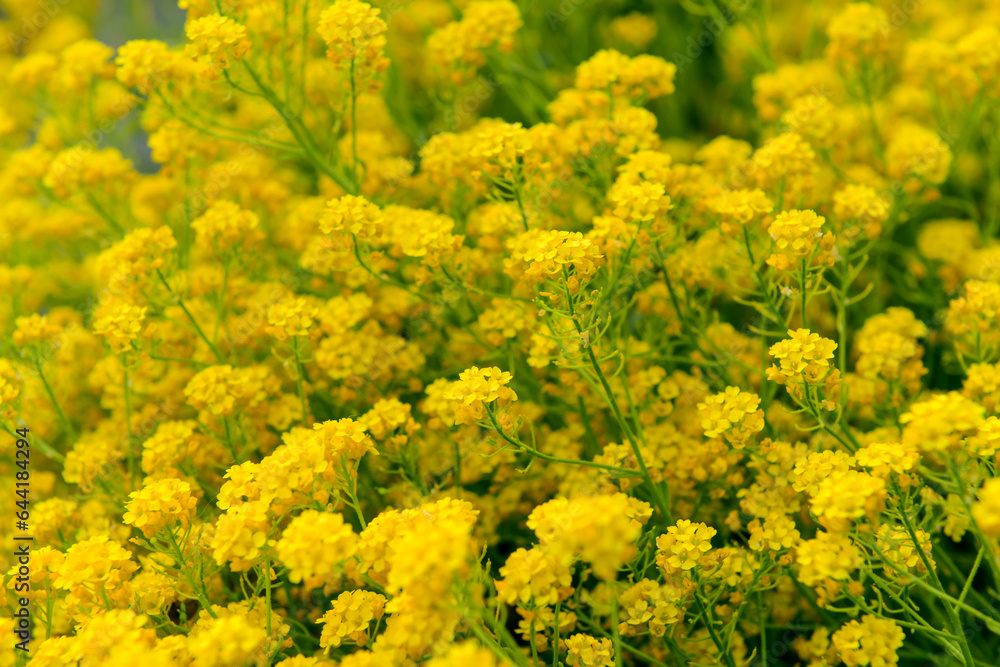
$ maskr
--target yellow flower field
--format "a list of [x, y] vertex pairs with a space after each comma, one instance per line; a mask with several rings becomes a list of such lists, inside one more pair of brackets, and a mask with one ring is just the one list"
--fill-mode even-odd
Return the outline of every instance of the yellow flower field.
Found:
[[0, 323], [0, 489], [5, 494], [1, 665], [154, 667], [638, 667], [996, 667], [1000, 654], [1000, 1], [698, 0], [179, 0], [0, 0]]

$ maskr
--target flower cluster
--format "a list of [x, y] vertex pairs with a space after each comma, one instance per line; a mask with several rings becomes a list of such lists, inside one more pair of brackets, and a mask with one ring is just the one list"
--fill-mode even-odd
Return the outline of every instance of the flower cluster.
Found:
[[8, 38], [0, 52], [0, 482], [15, 519], [0, 523], [0, 539], [33, 548], [5, 568], [0, 631], [20, 643], [0, 648], [0, 665], [368, 667], [706, 666], [905, 667], [929, 664], [995, 665], [1000, 648], [1000, 140], [1000, 30], [996, 0], [940, 3], [369, 1], [355, 0], [180, 0], [121, 16], [87, 0], [2, 0], [0, 24]]

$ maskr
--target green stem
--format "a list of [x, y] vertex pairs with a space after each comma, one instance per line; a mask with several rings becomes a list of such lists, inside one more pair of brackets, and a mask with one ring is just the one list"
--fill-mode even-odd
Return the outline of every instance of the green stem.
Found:
[[60, 406], [50, 385], [45, 376], [39, 356], [36, 349], [34, 356], [34, 364], [39, 377], [48, 396], [62, 424], [73, 440], [77, 437], [75, 430]]
[[162, 272], [157, 267], [156, 272], [158, 277], [167, 290], [170, 295], [183, 311], [195, 329], [200, 338], [205, 342], [219, 363], [223, 363], [223, 358], [214, 343], [208, 339], [204, 332], [181, 298], [173, 291]]
[[758, 270], [757, 263], [752, 248], [748, 227], [747, 225], [742, 225], [744, 244], [746, 248], [751, 269], [762, 295], [766, 309], [770, 312], [772, 321], [779, 324], [783, 324], [785, 320], [777, 306], [773, 301], [771, 291], [764, 281], [763, 272]]
[[296, 370], [296, 382], [297, 390], [300, 400], [302, 412], [302, 424], [304, 427], [308, 425], [308, 410], [303, 381], [303, 370], [300, 358], [298, 342], [298, 336], [292, 336], [292, 341]]
[[618, 625], [619, 625], [618, 603], [615, 582], [610, 582], [612, 589], [611, 624], [612, 626], [612, 641], [614, 648], [614, 657], [616, 667], [622, 667], [622, 643]]
[[[653, 481], [641, 453], [639, 444], [621, 412], [609, 383], [591, 346], [586, 344], [588, 356], [592, 367], [604, 391], [606, 403], [610, 406], [620, 427], [629, 441], [630, 446], [637, 461], [641, 474], [649, 486], [655, 503], [665, 521], [670, 524], [674, 523], [669, 507], [669, 502], [660, 486]], [[569, 291], [568, 282], [568, 273], [564, 267], [564, 279], [563, 283], [571, 320], [582, 339], [584, 332], [574, 310], [572, 296]]]
[[965, 584], [958, 599], [959, 603], [964, 603], [964, 601], [971, 588], [973, 580], [983, 559], [985, 548], [985, 546], [981, 546], [973, 565], [969, 573]]
[[229, 274], [230, 260], [228, 257], [224, 263], [224, 272], [223, 281], [220, 294], [217, 312], [216, 322], [214, 327], [212, 339], [215, 345], [218, 339], [218, 332], [221, 324], [225, 316], [225, 301]]
[[[968, 667], [972, 667], [975, 663], [957, 612], [956, 607], [970, 610], [977, 616], [987, 619], [985, 615], [973, 609], [964, 603], [946, 594], [932, 562], [921, 546], [915, 530], [912, 526], [905, 508], [900, 508], [900, 516], [918, 554], [931, 577], [936, 588], [930, 586], [918, 578], [912, 579], [920, 586], [940, 597], [952, 603], [945, 605], [951, 626], [952, 632], [958, 640], [965, 663]], [[895, 493], [902, 495], [898, 486], [894, 481], [893, 485]], [[990, 618], [991, 624], [996, 623]]]
[[[356, 103], [357, 103], [356, 78], [356, 60], [352, 55], [350, 66], [350, 83], [351, 125], [352, 159], [352, 171], [354, 182], [360, 187], [358, 175], [357, 138]], [[352, 54], [354, 51], [354, 41], [352, 38]]]
[[529, 641], [532, 657], [532, 663], [534, 667], [538, 667], [538, 656], [535, 638], [535, 621], [533, 617], [529, 625]]
[[551, 456], [531, 447], [517, 439], [507, 435], [500, 427], [495, 418], [494, 412], [490, 409], [487, 409], [487, 414], [494, 428], [497, 432], [506, 442], [520, 450], [546, 461], [574, 465], [579, 465], [596, 468], [619, 474], [628, 477], [632, 477], [637, 476], [636, 471], [589, 461], [574, 459], [567, 459]]
[[199, 582], [195, 581], [193, 574], [188, 567], [183, 552], [174, 535], [172, 526], [167, 526], [166, 531], [170, 544], [177, 560], [176, 561], [178, 571], [184, 576], [194, 592], [196, 598], [202, 606], [202, 607], [213, 619], [218, 617], [216, 613], [213, 609], [211, 603], [200, 589]]
[[123, 386], [125, 407], [126, 425], [126, 436], [127, 456], [129, 476], [131, 480], [133, 491], [136, 487], [136, 479], [137, 473], [134, 446], [132, 438], [131, 419], [131, 408], [127, 354], [123, 353], [121, 357], [123, 368]]
[[[32, 435], [33, 445], [38, 447], [45, 455], [58, 461], [61, 463], [65, 461], [65, 457], [42, 439], [36, 435]], [[22, 438], [4, 421], [0, 420], [4, 430], [16, 440]]]
[[736, 667], [735, 662], [728, 648], [723, 644], [714, 627], [714, 621], [710, 610], [706, 608], [698, 593], [696, 591], [691, 595], [699, 609], [700, 615], [703, 617], [705, 625], [713, 642], [716, 646], [719, 653], [725, 661], [727, 667]]
[[806, 309], [808, 296], [807, 291], [807, 261], [803, 258], [801, 266], [801, 280], [800, 284], [801, 290], [801, 327], [805, 328], [807, 325]]
[[263, 575], [265, 586], [266, 612], [266, 631], [269, 641], [271, 634], [272, 613], [271, 590], [271, 576], [270, 559], [265, 556], [263, 567]]
[[767, 636], [766, 627], [766, 614], [762, 599], [762, 593], [758, 591], [757, 596], [758, 622], [760, 626], [761, 656], [762, 664], [767, 667], [768, 661]]
[[557, 603], [554, 610], [554, 629], [553, 652], [553, 663], [552, 667], [558, 667], [559, 647], [559, 637], [560, 633], [559, 618], [561, 603]]

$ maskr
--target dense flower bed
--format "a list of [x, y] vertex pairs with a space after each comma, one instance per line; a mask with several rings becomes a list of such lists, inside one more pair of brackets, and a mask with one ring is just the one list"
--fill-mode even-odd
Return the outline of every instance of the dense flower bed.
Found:
[[1000, 6], [996, 1], [863, 3], [438, 0], [180, 0], [187, 21], [165, 41], [148, 40], [156, 21], [133, 20], [119, 47], [103, 44], [93, 2], [8, 0], [0, 86], [0, 316], [4, 329], [0, 374], [0, 484], [9, 510], [0, 530], [8, 547], [0, 665], [486, 667], [995, 665], [1000, 651], [1000, 93]]

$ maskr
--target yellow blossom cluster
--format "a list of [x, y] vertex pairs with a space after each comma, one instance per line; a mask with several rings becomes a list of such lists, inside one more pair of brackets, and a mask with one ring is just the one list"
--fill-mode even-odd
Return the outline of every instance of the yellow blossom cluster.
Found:
[[613, 2], [478, 0], [186, 0], [123, 4], [89, 0], [0, 0], [0, 489], [8, 500], [0, 537], [12, 550], [2, 573], [0, 667], [542, 667], [780, 667], [994, 666], [1000, 653], [1000, 121], [1000, 5], [994, 0], [935, 2]]

